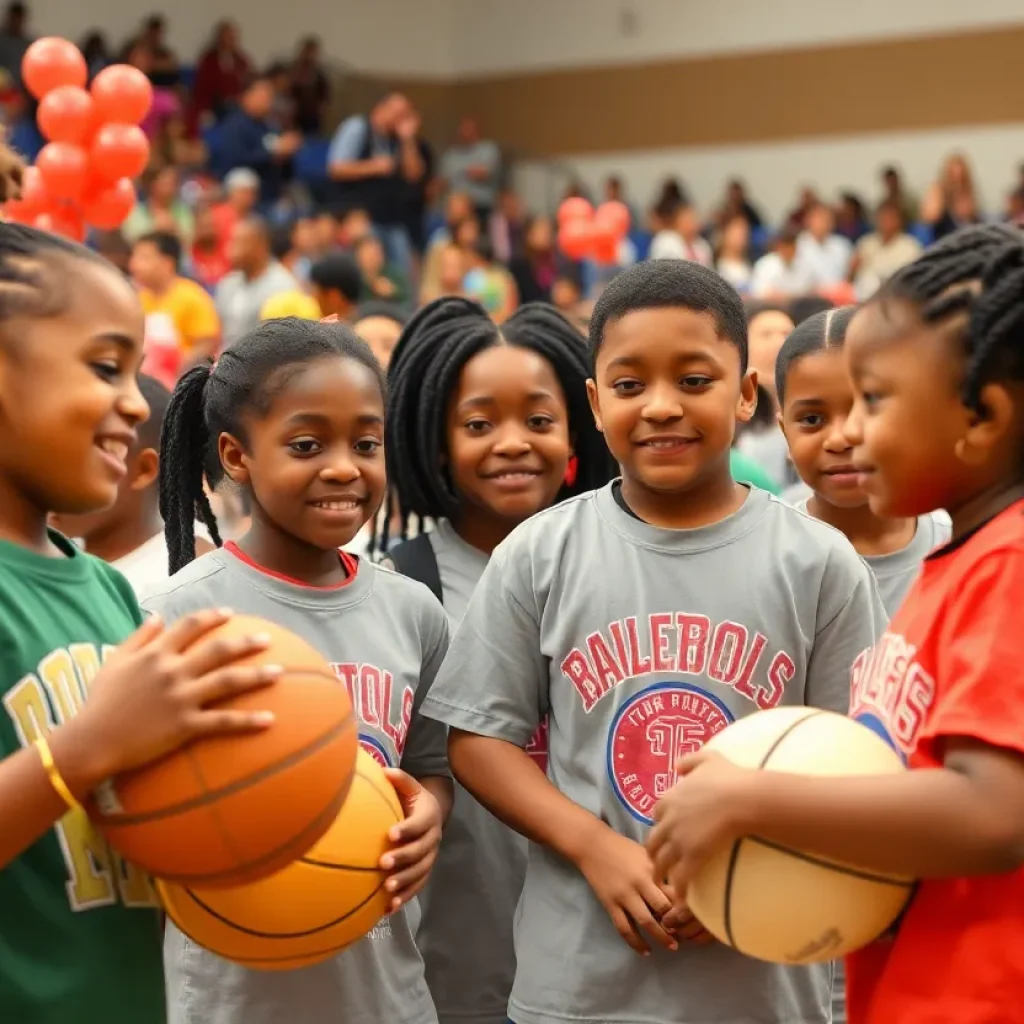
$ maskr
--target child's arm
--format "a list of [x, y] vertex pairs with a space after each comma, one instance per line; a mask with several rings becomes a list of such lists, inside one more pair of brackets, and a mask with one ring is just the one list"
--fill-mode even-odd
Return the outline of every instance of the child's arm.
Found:
[[[274, 682], [280, 670], [234, 664], [266, 647], [266, 639], [204, 640], [203, 636], [226, 621], [230, 614], [211, 610], [191, 616], [167, 630], [156, 616], [148, 619], [105, 664], [92, 683], [88, 702], [74, 719], [50, 732], [47, 738], [55, 768], [76, 800], [81, 800], [102, 781], [117, 774], [151, 762], [200, 736], [263, 729], [270, 723], [265, 713], [204, 709], [209, 703]], [[0, 761], [0, 870], [40, 838], [69, 809], [49, 779], [37, 749], [25, 749]]]

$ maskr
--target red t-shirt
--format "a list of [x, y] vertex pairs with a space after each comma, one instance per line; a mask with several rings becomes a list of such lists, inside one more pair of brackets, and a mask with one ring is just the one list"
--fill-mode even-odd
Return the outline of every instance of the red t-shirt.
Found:
[[[904, 755], [911, 769], [934, 768], [942, 764], [944, 739], [966, 737], [1024, 754], [1024, 501], [1019, 501], [971, 534], [926, 559], [921, 574], [875, 650], [853, 669], [851, 714], [886, 737]], [[879, 941], [847, 959], [848, 1024], [1006, 1024], [1024, 1020], [1024, 868], [1003, 875], [923, 881], [891, 941]]]

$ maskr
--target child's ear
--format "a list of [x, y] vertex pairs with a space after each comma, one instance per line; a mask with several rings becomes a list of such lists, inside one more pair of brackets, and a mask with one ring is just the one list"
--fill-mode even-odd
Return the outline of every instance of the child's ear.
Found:
[[226, 474], [235, 484], [246, 485], [249, 481], [249, 474], [247, 466], [247, 457], [241, 442], [233, 436], [225, 432], [218, 437], [218, 456]]
[[741, 379], [740, 395], [736, 409], [736, 419], [742, 423], [749, 423], [753, 417], [757, 406], [758, 398], [757, 375], [756, 370], [748, 369]]
[[157, 480], [159, 473], [159, 454], [154, 448], [145, 448], [137, 456], [135, 466], [135, 474], [130, 484], [131, 490], [142, 491], [148, 488]]
[[1003, 384], [991, 383], [981, 389], [977, 409], [969, 412], [965, 434], [956, 444], [956, 455], [967, 465], [982, 465], [987, 461], [993, 448], [997, 447], [1015, 428], [1017, 421], [1017, 400]]
[[603, 424], [600, 409], [597, 387], [593, 378], [588, 378], [586, 382], [587, 396], [597, 429], [603, 434]]

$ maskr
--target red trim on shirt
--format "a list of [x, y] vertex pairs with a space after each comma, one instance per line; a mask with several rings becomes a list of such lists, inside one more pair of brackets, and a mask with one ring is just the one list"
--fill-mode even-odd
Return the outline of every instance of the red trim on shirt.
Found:
[[339, 549], [338, 553], [342, 568], [346, 575], [345, 579], [339, 583], [325, 586], [314, 586], [289, 576], [269, 569], [260, 565], [241, 550], [235, 542], [229, 541], [224, 546], [224, 550], [233, 555], [250, 567], [270, 577], [289, 584], [308, 589], [330, 591], [344, 588], [354, 580], [358, 571], [359, 561], [357, 557], [345, 551]]

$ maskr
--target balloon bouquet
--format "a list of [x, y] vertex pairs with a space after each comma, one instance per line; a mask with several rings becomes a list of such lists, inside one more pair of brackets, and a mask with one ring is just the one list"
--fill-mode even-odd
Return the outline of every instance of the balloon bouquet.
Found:
[[572, 260], [579, 261], [591, 258], [601, 265], [610, 266], [617, 263], [620, 245], [629, 230], [631, 216], [628, 207], [619, 201], [609, 201], [602, 204], [595, 210], [585, 198], [571, 197], [563, 201], [558, 211], [558, 244], [562, 252]]
[[28, 49], [22, 61], [22, 78], [29, 91], [39, 102], [36, 121], [47, 143], [38, 154], [35, 164], [24, 171], [20, 199], [8, 201], [2, 209], [7, 219], [51, 231], [79, 242], [84, 240], [88, 225], [103, 230], [115, 230], [130, 214], [137, 200], [133, 182], [147, 166], [151, 149], [140, 124], [149, 112], [153, 97], [151, 84], [143, 73], [130, 65], [112, 65], [98, 73], [87, 91], [88, 68], [77, 46], [59, 37], [37, 39]]

